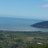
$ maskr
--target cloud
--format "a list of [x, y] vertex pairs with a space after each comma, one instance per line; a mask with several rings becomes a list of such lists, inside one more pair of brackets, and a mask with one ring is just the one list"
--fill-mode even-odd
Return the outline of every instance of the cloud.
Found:
[[48, 1], [48, 0], [42, 0], [44, 1]]
[[48, 8], [48, 4], [44, 5], [42, 5], [42, 8]]

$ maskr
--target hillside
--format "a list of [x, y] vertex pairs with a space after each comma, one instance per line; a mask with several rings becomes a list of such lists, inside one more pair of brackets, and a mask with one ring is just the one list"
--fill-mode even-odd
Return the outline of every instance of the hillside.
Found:
[[43, 28], [48, 28], [48, 21], [44, 21], [36, 23], [30, 26], [33, 26], [31, 27]]

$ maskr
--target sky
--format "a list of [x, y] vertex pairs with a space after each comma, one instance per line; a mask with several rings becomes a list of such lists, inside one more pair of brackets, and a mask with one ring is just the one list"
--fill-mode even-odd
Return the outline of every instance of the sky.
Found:
[[30, 18], [33, 19], [31, 18], [36, 19], [47, 19], [48, 21], [48, 0], [0, 0], [0, 17], [10, 17], [23, 18]]

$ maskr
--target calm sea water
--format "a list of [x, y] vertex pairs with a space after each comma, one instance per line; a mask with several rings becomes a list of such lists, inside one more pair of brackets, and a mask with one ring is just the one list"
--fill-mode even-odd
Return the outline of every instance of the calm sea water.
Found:
[[48, 31], [48, 29], [44, 29], [32, 27], [29, 25], [35, 24], [33, 23], [41, 22], [41, 20], [28, 19], [24, 19], [16, 18], [10, 18], [4, 17], [0, 17], [0, 30], [10, 30], [23, 31]]

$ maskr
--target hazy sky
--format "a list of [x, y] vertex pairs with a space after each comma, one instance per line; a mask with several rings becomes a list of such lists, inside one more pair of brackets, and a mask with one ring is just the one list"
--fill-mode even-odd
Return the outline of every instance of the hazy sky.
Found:
[[14, 17], [26, 18], [30, 18], [43, 19], [48, 19], [48, 0], [0, 0], [0, 16], [4, 16], [2, 17], [7, 16], [5, 17], [9, 16]]

